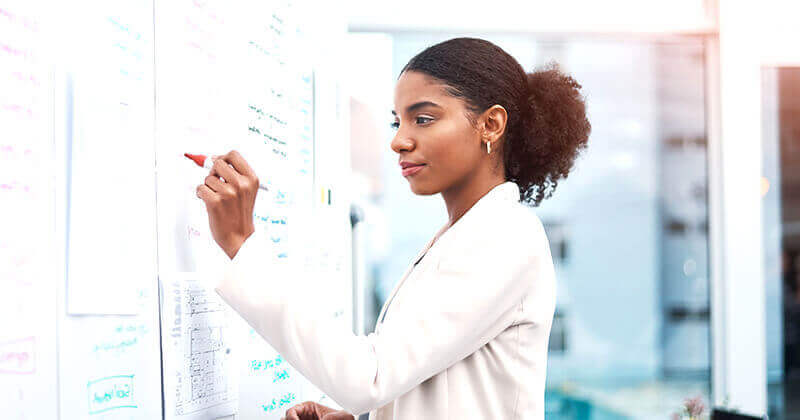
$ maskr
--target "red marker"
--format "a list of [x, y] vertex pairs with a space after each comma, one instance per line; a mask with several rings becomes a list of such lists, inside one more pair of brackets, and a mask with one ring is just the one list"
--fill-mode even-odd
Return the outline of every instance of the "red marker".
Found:
[[[197, 165], [206, 169], [211, 169], [213, 166], [213, 159], [208, 157], [204, 155], [184, 153], [184, 156], [195, 162]], [[259, 188], [265, 191], [269, 191], [268, 187], [264, 183], [259, 183]]]

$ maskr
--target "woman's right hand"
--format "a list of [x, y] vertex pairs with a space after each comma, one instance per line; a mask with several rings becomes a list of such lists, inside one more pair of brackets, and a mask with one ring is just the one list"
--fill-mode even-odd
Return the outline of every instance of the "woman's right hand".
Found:
[[286, 413], [282, 420], [355, 420], [355, 417], [351, 414], [344, 411], [339, 411], [329, 407], [324, 406], [315, 402], [310, 401], [306, 401], [290, 408]]

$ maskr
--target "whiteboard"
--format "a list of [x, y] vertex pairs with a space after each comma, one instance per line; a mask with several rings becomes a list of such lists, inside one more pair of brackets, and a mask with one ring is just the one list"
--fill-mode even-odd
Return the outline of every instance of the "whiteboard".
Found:
[[[334, 287], [343, 299], [325, 315], [346, 321], [349, 310], [349, 253], [345, 252], [349, 234], [347, 213], [340, 211], [345, 200], [337, 200], [338, 208], [315, 192], [315, 111], [316, 105], [314, 64], [308, 57], [312, 51], [299, 6], [287, 1], [242, 5], [224, 1], [187, 1], [166, 2], [156, 9], [156, 77], [159, 274], [163, 288], [162, 315], [163, 334], [165, 418], [206, 418], [232, 414], [247, 418], [278, 418], [291, 406], [301, 401], [325, 398], [214, 294], [203, 290], [204, 276], [220, 272], [224, 257], [212, 240], [203, 203], [194, 191], [208, 173], [184, 158], [183, 153], [223, 154], [235, 148], [244, 156], [270, 191], [259, 191], [254, 212], [256, 230], [270, 238], [271, 254], [265, 256], [275, 265], [290, 266], [296, 275], [324, 278], [322, 294]], [[338, 235], [332, 243], [319, 239], [329, 235]], [[328, 183], [339, 184], [330, 176]], [[334, 107], [321, 102], [333, 112]]]
[[44, 19], [41, 4], [25, 0], [0, 2], [0, 127], [0, 204], [0, 277], [0, 377], [0, 405], [4, 419], [52, 418], [56, 416], [56, 292], [52, 261], [56, 255], [54, 224], [55, 217], [52, 122], [52, 74], [48, 65], [46, 33], [49, 22]]
[[290, 268], [293, 275], [319, 279], [319, 293], [339, 297], [321, 314], [350, 325], [350, 259], [349, 200], [345, 185], [349, 167], [349, 146], [333, 47], [346, 33], [342, 16], [313, 10], [311, 2], [252, 2], [248, 5], [216, 0], [83, 0], [68, 2], [41, 0], [0, 0], [0, 119], [0, 200], [16, 204], [2, 207], [0, 246], [0, 316], [9, 321], [0, 325], [0, 404], [3, 418], [120, 419], [187, 418], [279, 418], [290, 405], [311, 399], [334, 405], [213, 294], [202, 287], [203, 279], [218, 272], [221, 251], [210, 239], [205, 210], [193, 191], [206, 174], [181, 156], [186, 152], [217, 154], [237, 148], [271, 187], [270, 194], [259, 194], [255, 217], [256, 227], [273, 240], [269, 258]]
[[58, 405], [61, 419], [117, 419], [160, 418], [162, 411], [159, 336], [154, 156], [153, 49], [153, 0], [115, 0], [99, 2], [84, 0], [56, 5], [52, 43], [56, 52], [55, 137], [59, 151], [57, 160], [63, 165], [58, 176], [60, 229], [57, 235], [64, 238], [62, 276], [59, 280], [58, 335]]

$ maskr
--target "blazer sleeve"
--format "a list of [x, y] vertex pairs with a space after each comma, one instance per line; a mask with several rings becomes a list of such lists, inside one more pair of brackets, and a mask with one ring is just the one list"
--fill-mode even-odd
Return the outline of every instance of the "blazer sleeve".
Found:
[[536, 282], [542, 254], [522, 244], [482, 244], [468, 248], [458, 255], [442, 256], [437, 269], [427, 271], [421, 282], [425, 288], [414, 288], [414, 294], [406, 298], [416, 309], [386, 320], [378, 332], [363, 336], [354, 335], [347, 326], [322, 315], [316, 305], [310, 305], [305, 297], [315, 292], [269, 263], [265, 253], [265, 240], [255, 233], [244, 244], [233, 260], [229, 261], [215, 291], [298, 371], [345, 409], [354, 414], [361, 414], [384, 405], [479, 349], [513, 323], [520, 315], [520, 301]]

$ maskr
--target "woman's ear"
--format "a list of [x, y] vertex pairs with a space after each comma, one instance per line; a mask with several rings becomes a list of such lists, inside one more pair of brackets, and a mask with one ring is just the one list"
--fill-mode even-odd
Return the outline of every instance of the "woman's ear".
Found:
[[494, 105], [486, 110], [481, 117], [483, 130], [482, 137], [483, 138], [495, 144], [496, 141], [500, 139], [505, 131], [507, 120], [507, 111], [500, 105]]

